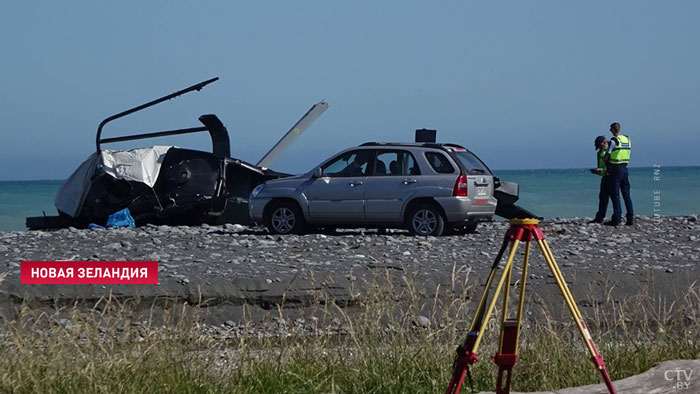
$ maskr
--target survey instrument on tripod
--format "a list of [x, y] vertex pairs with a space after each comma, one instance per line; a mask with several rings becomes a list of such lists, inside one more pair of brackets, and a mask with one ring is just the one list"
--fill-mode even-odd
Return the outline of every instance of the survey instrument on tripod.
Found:
[[[469, 367], [478, 360], [477, 351], [483, 338], [487, 324], [502, 291], [503, 303], [499, 347], [493, 360], [499, 367], [495, 394], [510, 394], [512, 371], [517, 361], [518, 340], [521, 327], [531, 243], [534, 240], [539, 248], [554, 278], [564, 300], [591, 356], [592, 361], [601, 374], [603, 380], [610, 394], [617, 394], [605, 366], [603, 358], [597, 349], [582, 316], [558, 266], [542, 231], [539, 227], [537, 219], [512, 219], [510, 227], [507, 231], [503, 242], [493, 264], [465, 341], [457, 349], [457, 356], [454, 363], [454, 371], [446, 392], [448, 394], [458, 394], [466, 376], [470, 376]], [[515, 317], [509, 317], [508, 310], [511, 280], [515, 255], [520, 243], [525, 243], [525, 250], [519, 288], [519, 296]], [[499, 275], [501, 259], [507, 251], [507, 259]], [[493, 295], [489, 295], [493, 287]]]

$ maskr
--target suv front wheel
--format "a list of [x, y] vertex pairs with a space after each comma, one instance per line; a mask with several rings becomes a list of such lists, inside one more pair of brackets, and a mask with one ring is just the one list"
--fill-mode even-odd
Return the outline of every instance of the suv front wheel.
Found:
[[408, 213], [406, 222], [406, 226], [411, 234], [422, 236], [438, 236], [442, 235], [445, 229], [445, 220], [440, 210], [433, 204], [425, 203], [421, 203], [412, 208]]
[[275, 203], [269, 210], [265, 218], [265, 224], [270, 233], [275, 234], [303, 234], [305, 229], [305, 221], [302, 213], [297, 204], [285, 201], [284, 201], [283, 202]]

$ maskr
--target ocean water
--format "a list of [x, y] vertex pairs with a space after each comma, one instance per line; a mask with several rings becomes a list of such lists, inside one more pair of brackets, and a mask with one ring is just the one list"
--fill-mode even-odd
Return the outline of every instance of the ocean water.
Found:
[[53, 204], [56, 193], [63, 181], [57, 180], [42, 180], [38, 181], [0, 181], [0, 231], [25, 230], [25, 217], [30, 216], [42, 216], [44, 211], [48, 216], [57, 215], [56, 210]]
[[[591, 174], [585, 169], [552, 169], [548, 170], [495, 170], [494, 174], [504, 180], [520, 183], [520, 199], [518, 204], [545, 218], [566, 217], [592, 217], [597, 209], [598, 194], [600, 178]], [[659, 168], [630, 168], [631, 193], [636, 215], [679, 215], [700, 214], [700, 167], [663, 167]], [[21, 230], [25, 229], [25, 216], [41, 216], [43, 211], [48, 215], [56, 215], [53, 203], [56, 192], [62, 181], [0, 181], [0, 231]], [[612, 208], [608, 207], [608, 218], [612, 212]]]
[[[493, 171], [501, 179], [520, 183], [520, 198], [517, 204], [545, 218], [593, 217], [597, 211], [600, 177], [589, 173], [587, 169], [555, 169], [551, 170], [531, 170]], [[638, 167], [629, 169], [632, 198], [635, 214], [649, 216], [656, 214], [665, 215], [679, 215], [700, 214], [700, 167], [667, 167], [653, 168]], [[612, 206], [609, 202], [607, 217], [612, 216]], [[624, 216], [624, 203], [621, 202]]]

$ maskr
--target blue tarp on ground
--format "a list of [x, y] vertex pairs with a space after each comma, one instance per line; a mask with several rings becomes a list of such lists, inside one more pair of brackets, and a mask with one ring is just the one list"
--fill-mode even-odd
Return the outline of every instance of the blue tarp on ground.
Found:
[[[131, 227], [131, 228], [135, 227], [135, 222], [128, 208], [125, 208], [110, 215], [107, 221], [106, 228]], [[90, 223], [87, 228], [105, 228], [101, 226], [96, 224]]]

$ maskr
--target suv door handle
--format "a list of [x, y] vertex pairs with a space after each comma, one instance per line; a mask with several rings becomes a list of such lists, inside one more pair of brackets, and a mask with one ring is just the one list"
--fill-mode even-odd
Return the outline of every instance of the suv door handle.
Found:
[[352, 181], [348, 184], [352, 187], [358, 186], [363, 184], [363, 182], [361, 181]]
[[403, 183], [407, 185], [410, 184], [417, 183], [417, 180], [415, 179], [405, 179], [404, 178]]

